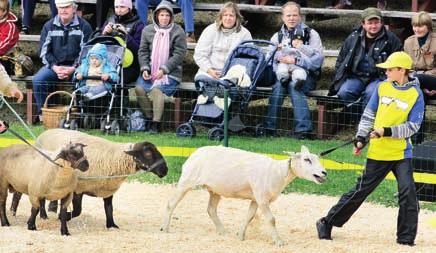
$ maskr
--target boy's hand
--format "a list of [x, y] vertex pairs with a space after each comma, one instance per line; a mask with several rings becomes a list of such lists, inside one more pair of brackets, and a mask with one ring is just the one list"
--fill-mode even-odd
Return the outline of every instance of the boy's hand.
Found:
[[384, 128], [379, 128], [381, 129], [376, 129], [371, 132], [370, 134], [370, 138], [379, 138], [383, 136], [384, 136]]
[[83, 78], [82, 74], [78, 73], [76, 75], [76, 79], [78, 80], [82, 80]]
[[103, 74], [101, 77], [101, 78], [103, 81], [107, 81], [109, 79], [109, 75], [107, 74]]
[[289, 56], [284, 56], [280, 58], [279, 57], [279, 62], [287, 64], [294, 64], [296, 63], [296, 59], [294, 57], [287, 55]]
[[361, 154], [361, 150], [365, 147], [367, 143], [367, 139], [366, 138], [361, 136], [357, 136], [354, 140], [354, 144], [353, 155], [358, 156]]

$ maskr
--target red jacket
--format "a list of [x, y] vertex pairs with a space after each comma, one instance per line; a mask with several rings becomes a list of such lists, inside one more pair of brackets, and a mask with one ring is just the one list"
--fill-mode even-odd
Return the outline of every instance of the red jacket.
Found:
[[2, 56], [6, 54], [17, 42], [19, 38], [19, 31], [16, 26], [17, 18], [13, 13], [9, 12], [7, 17], [5, 19], [1, 20], [0, 21], [0, 56]]

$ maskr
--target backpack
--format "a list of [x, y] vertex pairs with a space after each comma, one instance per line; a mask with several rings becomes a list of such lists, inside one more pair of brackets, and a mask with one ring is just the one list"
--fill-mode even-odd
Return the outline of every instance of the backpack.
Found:
[[142, 112], [138, 110], [137, 110], [131, 114], [129, 119], [130, 123], [127, 130], [130, 132], [131, 131], [145, 131], [146, 124], [146, 120]]

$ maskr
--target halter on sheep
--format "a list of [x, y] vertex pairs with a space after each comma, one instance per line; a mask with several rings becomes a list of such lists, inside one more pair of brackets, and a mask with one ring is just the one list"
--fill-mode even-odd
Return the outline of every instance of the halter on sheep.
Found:
[[280, 238], [275, 227], [275, 219], [270, 210], [269, 204], [276, 199], [287, 185], [297, 177], [312, 181], [319, 184], [324, 182], [327, 174], [317, 155], [311, 154], [305, 146], [301, 146], [301, 152], [295, 153], [290, 153], [290, 160], [275, 160], [267, 156], [237, 149], [218, 146], [201, 147], [191, 155], [183, 165], [180, 179], [177, 186], [177, 192], [173, 198], [169, 200], [161, 229], [163, 231], [168, 232], [172, 214], [176, 206], [190, 189], [199, 185], [204, 186], [209, 192], [210, 196], [208, 208], [208, 213], [214, 224], [219, 234], [226, 233], [223, 226], [217, 215], [217, 207], [221, 196], [231, 198], [250, 199], [251, 202], [247, 217], [239, 232], [239, 238], [244, 241], [246, 228], [254, 216], [258, 207], [265, 216], [272, 233], [272, 238], [276, 245], [280, 246], [284, 243]]

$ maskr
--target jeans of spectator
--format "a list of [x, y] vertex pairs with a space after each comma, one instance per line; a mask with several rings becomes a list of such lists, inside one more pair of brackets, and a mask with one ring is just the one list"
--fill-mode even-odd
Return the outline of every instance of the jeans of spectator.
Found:
[[294, 110], [293, 109], [294, 121], [294, 133], [303, 132], [311, 132], [313, 129], [310, 112], [306, 96], [305, 94], [311, 90], [315, 89], [316, 84], [315, 79], [312, 75], [308, 75], [306, 81], [300, 91], [294, 89], [296, 81], [290, 81], [287, 85], [283, 86], [278, 79], [272, 88], [272, 93], [269, 98], [269, 104], [267, 116], [265, 126], [267, 129], [275, 131], [277, 128], [277, 118], [282, 106], [284, 99], [285, 93], [289, 94]]
[[53, 91], [55, 85], [58, 83], [67, 80], [60, 80], [57, 75], [53, 70], [48, 68], [44, 66], [35, 74], [32, 81], [33, 85], [33, 93], [37, 107], [37, 111], [40, 116], [41, 112], [41, 109], [45, 101], [47, 96], [50, 91]]
[[[30, 27], [30, 26], [35, 9], [37, 0], [22, 0], [22, 26]], [[56, 16], [57, 14], [57, 9], [55, 4], [55, 0], [49, 0], [51, 15], [52, 18]]]
[[[190, 33], [194, 32], [194, 19], [193, 0], [177, 0], [177, 5], [180, 6], [184, 22], [185, 30], [186, 33]], [[147, 26], [148, 10], [149, 4], [153, 6], [157, 6], [161, 1], [162, 0], [137, 0], [136, 3], [136, 9], [139, 17], [142, 22]]]
[[337, 94], [339, 98], [345, 102], [350, 103], [357, 101], [362, 96], [362, 102], [364, 108], [374, 92], [378, 86], [378, 84], [383, 80], [379, 79], [373, 80], [366, 85], [363, 81], [356, 77], [348, 77], [345, 81], [341, 86]]
[[144, 80], [142, 76], [140, 76], [137, 80], [137, 86], [139, 86], [143, 88], [147, 93], [151, 91], [153, 87], [154, 88], [157, 88], [162, 91], [165, 95], [169, 96], [173, 96], [177, 89], [177, 87], [179, 84], [179, 82], [169, 77], [168, 78], [169, 83], [168, 84], [158, 85], [153, 86], [151, 80]]

